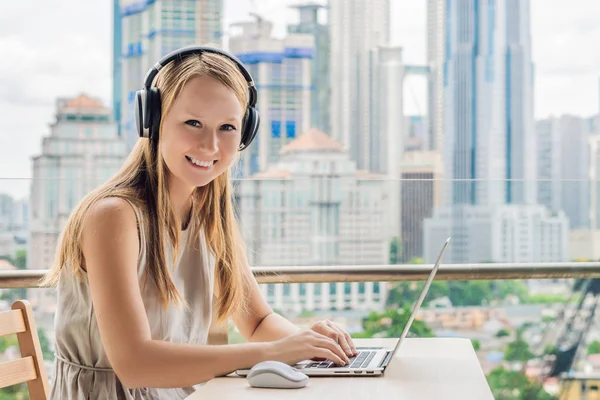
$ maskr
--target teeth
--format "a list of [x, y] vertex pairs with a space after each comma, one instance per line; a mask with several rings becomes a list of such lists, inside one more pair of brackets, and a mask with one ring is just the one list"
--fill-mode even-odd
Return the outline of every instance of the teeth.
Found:
[[200, 161], [188, 156], [189, 160], [194, 164], [203, 167], [210, 167], [213, 165], [214, 161]]

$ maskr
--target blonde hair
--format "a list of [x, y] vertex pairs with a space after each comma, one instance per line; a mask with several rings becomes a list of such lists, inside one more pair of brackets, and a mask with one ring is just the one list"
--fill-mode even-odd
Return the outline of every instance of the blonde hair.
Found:
[[[84, 220], [90, 209], [99, 201], [108, 197], [118, 197], [128, 200], [142, 210], [146, 221], [145, 228], [147, 259], [147, 276], [156, 286], [161, 303], [165, 307], [170, 304], [184, 302], [174, 283], [167, 265], [163, 238], [167, 235], [177, 255], [181, 222], [171, 206], [168, 191], [168, 173], [157, 142], [142, 138], [136, 145], [118, 173], [108, 181], [87, 195], [72, 213], [60, 237], [54, 262], [50, 270], [42, 282], [43, 286], [55, 286], [63, 269], [68, 267], [80, 280], [84, 275], [81, 268], [84, 260], [81, 244]], [[232, 188], [229, 169], [205, 186], [196, 188], [192, 196], [190, 227], [195, 238], [199, 239], [200, 229], [204, 230], [206, 241], [216, 261], [216, 283], [219, 288], [216, 313], [218, 320], [222, 320], [238, 312], [246, 309], [245, 296], [248, 280], [246, 255], [233, 208]], [[199, 76], [209, 76], [218, 80], [233, 91], [245, 110], [248, 102], [247, 83], [236, 65], [224, 56], [210, 53], [189, 56], [166, 65], [157, 76], [155, 86], [160, 90], [162, 104], [161, 115], [166, 115], [188, 81]]]

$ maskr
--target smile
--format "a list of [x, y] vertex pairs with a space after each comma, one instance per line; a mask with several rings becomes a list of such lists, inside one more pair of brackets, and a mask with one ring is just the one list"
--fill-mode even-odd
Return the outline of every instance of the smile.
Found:
[[219, 161], [218, 160], [206, 161], [198, 160], [187, 155], [185, 156], [188, 162], [194, 167], [200, 169], [207, 170], [212, 168], [214, 164], [215, 164]]

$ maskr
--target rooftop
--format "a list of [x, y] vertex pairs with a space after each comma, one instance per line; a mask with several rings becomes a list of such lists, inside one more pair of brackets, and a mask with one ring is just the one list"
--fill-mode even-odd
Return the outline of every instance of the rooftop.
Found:
[[297, 138], [286, 145], [281, 149], [280, 154], [289, 154], [298, 152], [315, 151], [344, 152], [344, 148], [342, 144], [332, 138], [322, 131], [315, 129], [311, 129], [304, 133]]
[[93, 98], [85, 94], [80, 94], [79, 96], [73, 97], [61, 98], [57, 100], [57, 109], [59, 114], [88, 114], [99, 115], [110, 114], [111, 110], [103, 105], [99, 99]]

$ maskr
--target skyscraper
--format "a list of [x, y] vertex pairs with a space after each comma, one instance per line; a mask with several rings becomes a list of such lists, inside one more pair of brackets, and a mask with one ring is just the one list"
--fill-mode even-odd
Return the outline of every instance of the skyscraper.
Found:
[[430, 71], [428, 77], [428, 117], [429, 121], [428, 132], [428, 145], [430, 149], [440, 149], [443, 132], [443, 88], [445, 43], [444, 39], [445, 35], [445, 0], [427, 0], [427, 63]]
[[[563, 214], [553, 214], [542, 206], [537, 206], [536, 169], [537, 156], [533, 114], [533, 68], [531, 60], [530, 13], [529, 0], [444, 0], [444, 23], [443, 106], [444, 124], [443, 145], [445, 185], [444, 192], [444, 208], [435, 210], [433, 218], [425, 222], [425, 255], [430, 258], [438, 242], [449, 235], [453, 236], [453, 246], [448, 257], [453, 262], [511, 261], [542, 260], [564, 261], [567, 221]], [[523, 250], [515, 240], [517, 227], [522, 230], [526, 228], [534, 249]], [[534, 226], [526, 221], [538, 221]]]
[[536, 173], [535, 158], [535, 137], [533, 115], [533, 69], [531, 60], [529, 0], [498, 0], [492, 1], [474, 0], [446, 1], [446, 25], [444, 75], [444, 142], [445, 174], [455, 180], [447, 185], [445, 203], [490, 205], [507, 203], [534, 204], [536, 199], [535, 180]]
[[308, 34], [313, 36], [315, 41], [315, 49], [314, 56], [311, 62], [312, 69], [311, 74], [311, 126], [324, 132], [330, 133], [330, 96], [331, 92], [330, 81], [330, 42], [329, 25], [320, 23], [318, 18], [320, 9], [326, 8], [320, 4], [312, 3], [303, 3], [293, 7], [299, 11], [300, 15], [300, 19], [299, 24], [288, 25], [288, 33], [293, 34]]
[[120, 0], [119, 14], [121, 34], [121, 49], [114, 52], [121, 55], [120, 69], [121, 95], [120, 113], [114, 112], [120, 118], [121, 130], [127, 139], [128, 148], [131, 149], [137, 140], [133, 109], [133, 105], [136, 91], [141, 88], [142, 82], [147, 71], [159, 58], [180, 47], [196, 44], [209, 44], [222, 47], [223, 0], [167, 1], [145, 0]]
[[230, 51], [244, 63], [252, 75], [257, 89], [259, 100], [257, 105], [261, 118], [261, 125], [257, 137], [251, 146], [242, 155], [240, 176], [247, 176], [265, 170], [268, 165], [277, 161], [281, 148], [302, 132], [308, 130], [311, 124], [311, 80], [312, 62], [315, 51], [314, 35], [308, 34], [288, 34], [283, 40], [272, 36], [273, 23], [258, 16], [255, 21], [245, 22], [232, 25], [229, 45]]
[[371, 158], [380, 156], [372, 153], [370, 142], [372, 138], [374, 110], [379, 106], [374, 93], [374, 82], [376, 55], [373, 51], [380, 45], [388, 45], [390, 36], [390, 0], [329, 0], [330, 12], [329, 16], [331, 40], [330, 69], [331, 79], [331, 136], [349, 148], [351, 158], [356, 161], [359, 169], [371, 169]]
[[122, 49], [122, 24], [119, 0], [113, 0], [113, 45], [112, 66], [113, 80], [112, 97], [114, 117], [117, 124], [117, 129], [120, 136], [121, 134], [121, 109], [122, 87], [121, 61]]

